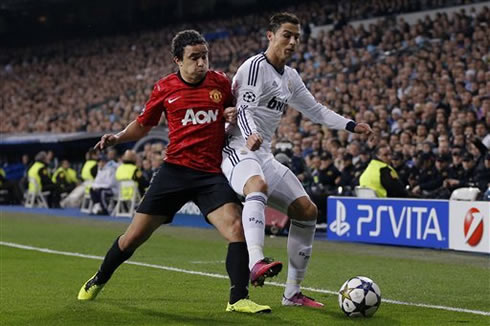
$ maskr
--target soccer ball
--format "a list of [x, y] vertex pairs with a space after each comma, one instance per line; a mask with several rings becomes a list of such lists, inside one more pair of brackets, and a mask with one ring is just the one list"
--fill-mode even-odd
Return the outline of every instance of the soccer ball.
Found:
[[341, 287], [338, 295], [339, 305], [342, 311], [349, 317], [359, 316], [370, 317], [377, 311], [381, 303], [381, 291], [377, 284], [367, 277], [358, 276], [349, 279]]

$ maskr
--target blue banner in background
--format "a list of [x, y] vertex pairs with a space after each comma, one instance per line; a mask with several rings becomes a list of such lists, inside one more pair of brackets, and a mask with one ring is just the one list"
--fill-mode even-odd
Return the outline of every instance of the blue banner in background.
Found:
[[380, 199], [365, 199], [349, 197], [328, 197], [327, 224], [327, 238], [331, 240], [385, 244], [448, 249], [449, 225], [449, 202], [433, 200], [428, 201], [422, 200]]

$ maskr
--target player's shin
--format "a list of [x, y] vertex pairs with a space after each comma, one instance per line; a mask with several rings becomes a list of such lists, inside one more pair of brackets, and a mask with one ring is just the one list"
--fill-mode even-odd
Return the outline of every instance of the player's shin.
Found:
[[267, 202], [267, 197], [264, 193], [258, 192], [252, 192], [246, 196], [246, 197], [242, 214], [242, 221], [246, 240], [250, 259], [249, 263], [250, 271], [256, 263], [264, 258], [263, 250], [264, 244], [265, 216], [265, 206]]
[[119, 236], [115, 241], [112, 246], [107, 253], [101, 265], [97, 274], [97, 284], [105, 284], [110, 278], [116, 269], [125, 261], [131, 257], [134, 251], [125, 250], [127, 251], [121, 251], [118, 243], [119, 241]]
[[249, 268], [248, 267], [248, 254], [247, 247], [245, 242], [231, 242], [228, 247], [228, 251], [226, 259], [226, 269], [230, 279], [231, 286], [229, 303], [233, 304], [240, 300], [248, 297]]
[[315, 231], [316, 222], [315, 220], [305, 221], [291, 220], [290, 230], [289, 231], [287, 248], [289, 260], [288, 267], [288, 275], [286, 287], [284, 294], [288, 299], [300, 291], [300, 284], [304, 278], [309, 260], [311, 255]]

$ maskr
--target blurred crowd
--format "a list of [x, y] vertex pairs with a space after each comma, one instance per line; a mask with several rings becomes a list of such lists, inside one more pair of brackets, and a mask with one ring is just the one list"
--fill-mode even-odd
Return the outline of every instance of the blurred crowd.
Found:
[[[0, 95], [0, 107], [13, 108], [0, 128], [1, 133], [97, 131], [118, 130], [137, 115], [141, 110], [155, 81], [176, 69], [168, 53], [172, 35], [177, 31], [186, 28], [195, 28], [203, 32], [210, 41], [212, 68], [227, 71], [231, 77], [244, 59], [266, 48], [265, 29], [270, 12], [264, 12], [258, 15], [233, 16], [229, 19], [195, 23], [188, 23], [155, 31], [114, 37], [104, 37], [91, 40], [74, 40], [19, 49], [9, 49], [0, 53], [1, 74]], [[347, 21], [369, 17], [440, 7], [444, 5], [469, 3], [471, 1], [409, 0], [360, 0], [331, 2], [322, 1], [310, 2], [285, 9], [297, 13], [305, 23], [303, 45], [296, 61], [297, 68], [310, 69], [313, 54], [320, 67], [315, 67], [322, 76], [336, 71], [329, 63], [336, 50], [373, 49], [391, 42], [393, 37], [399, 37], [402, 44], [397, 44], [396, 49], [416, 38], [425, 25], [413, 27], [414, 31], [406, 30], [411, 28], [400, 23], [401, 32], [395, 34], [384, 28], [379, 30], [383, 23], [361, 30], [346, 29], [339, 39], [338, 34]], [[309, 38], [311, 27], [331, 23], [336, 23], [338, 33], [326, 42], [327, 34], [315, 40]], [[356, 55], [352, 60], [363, 61], [362, 51]], [[38, 119], [25, 119], [35, 115]], [[443, 29], [450, 36], [450, 31]], [[339, 19], [345, 23], [338, 24]]]
[[[21, 179], [7, 179], [5, 170], [0, 167], [0, 203], [7, 204], [26, 204], [27, 193], [38, 186], [46, 199], [48, 206], [53, 208], [68, 207], [79, 207], [85, 192], [89, 193], [93, 202], [101, 204], [95, 207], [94, 214], [110, 214], [108, 207], [112, 199], [116, 198], [120, 190], [119, 183], [125, 180], [130, 180], [134, 181], [140, 195], [144, 194], [154, 174], [162, 164], [166, 153], [166, 146], [161, 142], [146, 142], [141, 151], [127, 150], [121, 155], [113, 148], [102, 151], [91, 149], [86, 153], [84, 162], [71, 162], [64, 158], [59, 159], [52, 151], [39, 151], [31, 161], [28, 155], [23, 155], [21, 163], [9, 166], [10, 170], [16, 169]], [[2, 193], [2, 189], [7, 191]]]
[[[434, 19], [427, 16], [411, 25], [396, 14], [472, 2], [464, 1], [353, 0], [332, 2], [319, 1], [284, 9], [296, 13], [304, 22], [301, 44], [290, 65], [298, 70], [307, 86], [318, 100], [343, 115], [372, 126], [374, 134], [368, 137], [323, 128], [291, 109], [286, 112], [273, 144], [275, 154], [297, 174], [312, 195], [339, 193], [349, 196], [377, 147], [388, 143], [392, 151], [391, 163], [412, 196], [447, 199], [452, 189], [473, 184], [485, 192], [488, 186], [490, 134], [490, 81], [489, 60], [490, 50], [490, 8], [462, 10], [450, 15], [439, 13]], [[212, 68], [225, 71], [232, 77], [239, 65], [248, 57], [266, 48], [265, 28], [270, 12], [264, 14], [169, 27], [158, 31], [92, 40], [74, 41], [11, 51], [0, 55], [3, 65], [0, 101], [1, 108], [13, 108], [0, 125], [0, 133], [98, 131], [118, 131], [136, 117], [147, 99], [154, 82], [176, 69], [169, 55], [169, 46], [173, 33], [184, 28], [195, 28], [205, 33], [210, 45], [210, 63]], [[348, 24], [353, 20], [387, 15], [369, 26]], [[332, 23], [334, 28], [311, 37], [312, 27]], [[149, 158], [141, 161], [141, 168], [152, 164]]]

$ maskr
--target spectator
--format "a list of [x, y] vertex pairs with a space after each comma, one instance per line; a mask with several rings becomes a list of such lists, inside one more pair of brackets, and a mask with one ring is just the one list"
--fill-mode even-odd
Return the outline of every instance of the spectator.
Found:
[[329, 195], [335, 193], [340, 182], [341, 178], [341, 174], [339, 170], [335, 166], [333, 163], [333, 159], [331, 153], [325, 152], [320, 158], [320, 167], [317, 174], [314, 175], [314, 183], [318, 185], [323, 189], [324, 193]]
[[[415, 180], [415, 186], [412, 187], [412, 192], [417, 195], [424, 195], [428, 192], [434, 190], [438, 187], [437, 184], [440, 178], [437, 171], [435, 167], [435, 158], [432, 152], [424, 152], [420, 154], [421, 168], [419, 172], [418, 176]], [[424, 194], [421, 193], [424, 191]]]
[[476, 170], [475, 173], [475, 178], [477, 182], [477, 185], [480, 189], [482, 193], [485, 193], [490, 187], [490, 153], [487, 153], [485, 157], [484, 166], [481, 168]]
[[142, 174], [148, 184], [149, 184], [153, 175], [153, 169], [152, 171], [151, 161], [148, 159], [143, 159], [142, 164]]
[[337, 194], [337, 188], [340, 182], [341, 174], [337, 168], [335, 167], [332, 155], [328, 152], [324, 152], [321, 157], [317, 156], [312, 159], [316, 168], [312, 172], [312, 181], [308, 190], [308, 192], [318, 209], [318, 219], [317, 223], [326, 223], [326, 201], [328, 197], [333, 194]]
[[476, 164], [474, 156], [470, 153], [466, 153], [463, 157], [462, 162], [463, 169], [464, 171], [462, 179], [459, 184], [460, 187], [472, 187], [477, 186], [478, 182], [476, 178], [475, 167], [476, 169]]
[[6, 173], [5, 173], [4, 169], [0, 167], [0, 190], [6, 190], [7, 192], [5, 195], [1, 193], [0, 203], [4, 204], [15, 205], [21, 204], [23, 201], [23, 196], [21, 191], [17, 183], [7, 179]]
[[456, 148], [452, 150], [452, 163], [449, 168], [448, 175], [447, 179], [443, 181], [443, 186], [447, 188], [451, 193], [455, 189], [459, 187], [464, 174], [464, 170], [462, 164], [462, 156], [463, 156], [461, 148]]
[[46, 154], [46, 161], [45, 161], [49, 172], [52, 173], [53, 173], [58, 166], [59, 165], [58, 158], [57, 158], [52, 150], [48, 150]]
[[339, 184], [342, 188], [342, 195], [347, 196], [351, 196], [353, 193], [353, 188], [356, 184], [355, 172], [355, 168], [353, 164], [353, 157], [351, 153], [345, 153], [342, 158], [343, 162]]
[[398, 175], [400, 180], [404, 186], [406, 188], [409, 184], [408, 180], [411, 173], [412, 173], [411, 169], [406, 163], [403, 154], [400, 152], [395, 152], [392, 156], [392, 160], [391, 160], [393, 167], [396, 171]]
[[488, 129], [484, 121], [479, 121], [476, 123], [475, 130], [475, 134], [477, 138], [478, 139], [484, 144], [487, 149], [490, 149], [490, 133], [488, 133]]
[[361, 175], [367, 167], [369, 163], [371, 158], [370, 157], [369, 151], [365, 149], [361, 149], [358, 162], [354, 165], [354, 174], [356, 182], [356, 184], [359, 184], [359, 179]]
[[70, 167], [70, 162], [66, 159], [61, 160], [61, 166], [53, 173], [52, 179], [53, 183], [57, 185], [61, 192], [66, 194], [71, 192], [79, 183], [75, 170]]
[[151, 166], [153, 175], [155, 173], [156, 173], [163, 163], [164, 161], [163, 154], [162, 156], [161, 152], [153, 152], [151, 156]]
[[93, 149], [91, 149], [85, 154], [86, 160], [83, 165], [81, 171], [81, 179], [84, 181], [90, 181], [94, 180], [97, 174], [97, 152]]
[[117, 184], [115, 176], [118, 165], [114, 160], [109, 160], [105, 153], [99, 154], [98, 167], [98, 173], [91, 187], [90, 192], [91, 199], [94, 203], [92, 213], [100, 215], [109, 215], [109, 205], [112, 198], [117, 191]]
[[29, 191], [34, 191], [38, 185], [40, 188], [41, 192], [48, 192], [47, 198], [48, 206], [51, 208], [60, 208], [60, 190], [58, 186], [52, 182], [51, 178], [50, 173], [47, 166], [48, 158], [47, 153], [41, 150], [35, 157], [35, 161], [28, 171], [27, 174], [29, 178]]
[[120, 182], [124, 180], [132, 180], [136, 182], [138, 187], [139, 193], [144, 196], [145, 191], [149, 184], [143, 176], [141, 169], [136, 165], [137, 158], [137, 154], [132, 150], [126, 150], [122, 157], [122, 164], [118, 166], [115, 175], [116, 180]]
[[423, 192], [423, 197], [430, 198], [434, 198], [449, 199], [450, 194], [447, 188], [443, 186], [444, 180], [448, 179], [448, 169], [451, 158], [449, 155], [444, 154], [436, 156], [435, 164], [435, 168], [432, 177], [423, 184], [416, 186], [413, 190], [414, 193]]
[[409, 197], [403, 185], [398, 176], [397, 172], [390, 166], [391, 162], [391, 151], [388, 145], [380, 145], [375, 152], [376, 154], [360, 177], [360, 186], [373, 189], [378, 197]]

